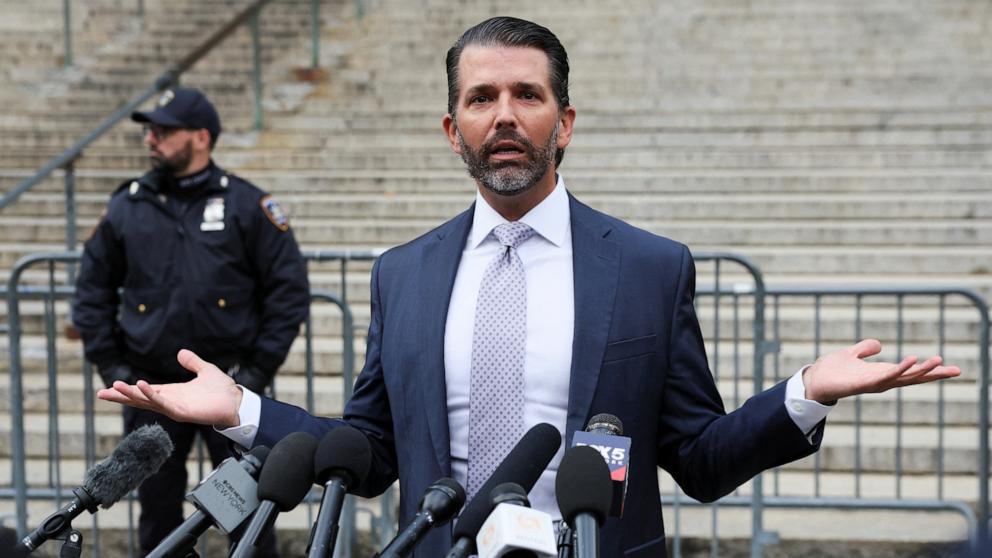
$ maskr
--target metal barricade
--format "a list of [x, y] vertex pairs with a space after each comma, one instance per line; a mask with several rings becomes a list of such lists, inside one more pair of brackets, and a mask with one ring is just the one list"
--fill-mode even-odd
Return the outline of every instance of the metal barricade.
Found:
[[[720, 527], [720, 511], [729, 508], [749, 508], [750, 520], [745, 537], [752, 556], [762, 556], [764, 546], [776, 542], [776, 534], [766, 529], [765, 513], [768, 508], [923, 510], [946, 510], [962, 515], [972, 542], [988, 539], [989, 482], [989, 312], [984, 299], [970, 289], [929, 287], [767, 287], [758, 268], [745, 258], [732, 253], [710, 252], [694, 254], [698, 266], [697, 307], [714, 375], [729, 410], [738, 407], [748, 396], [784, 379], [824, 352], [867, 336], [879, 337], [887, 348], [883, 358], [894, 361], [914, 350], [922, 355], [947, 354], [948, 361], [960, 365], [980, 389], [963, 397], [952, 382], [939, 382], [925, 395], [906, 400], [901, 390], [845, 402], [830, 416], [822, 450], [809, 458], [761, 475], [715, 504], [701, 504], [683, 495], [669, 478], [661, 480], [667, 513], [674, 556], [681, 556], [684, 537], [681, 518], [688, 508], [707, 509], [710, 517], [709, 554], [719, 556], [728, 531]], [[0, 499], [15, 499], [19, 532], [26, 532], [28, 500], [60, 503], [72, 495], [64, 485], [63, 459], [82, 458], [87, 469], [116, 445], [118, 435], [98, 426], [94, 405], [93, 369], [82, 359], [77, 346], [60, 346], [59, 324], [66, 319], [73, 288], [59, 283], [59, 267], [78, 263], [78, 251], [25, 256], [12, 270], [7, 286], [10, 357], [12, 488], [0, 488]], [[349, 274], [357, 275], [351, 262], [372, 261], [380, 252], [368, 251], [305, 252], [312, 277], [315, 266], [334, 265], [340, 281], [336, 292], [314, 290], [313, 301], [335, 305], [340, 310], [342, 403], [350, 396], [355, 371], [355, 330], [360, 328], [347, 300]], [[46, 363], [45, 385], [24, 386], [21, 301], [40, 302], [42, 323], [34, 325], [45, 337], [31, 346]], [[302, 406], [319, 413], [326, 410], [317, 401], [314, 315], [304, 327], [306, 381]], [[381, 498], [379, 518], [367, 507], [359, 511], [371, 516], [373, 543], [387, 540], [396, 524], [393, 489]], [[887, 455], [865, 452], [864, 432], [881, 421], [895, 440]], [[48, 436], [26, 437], [24, 428], [25, 404], [47, 414]], [[84, 370], [79, 396], [58, 379], [58, 368], [78, 365]], [[82, 433], [82, 443], [58, 444], [64, 421]], [[94, 556], [100, 556], [99, 515], [94, 515], [89, 537]], [[907, 440], [920, 435], [934, 439], [932, 450], [907, 447]], [[960, 477], [975, 475], [974, 499], [962, 494]], [[972, 445], [960, 445], [961, 433], [977, 423]], [[27, 478], [27, 462], [45, 455], [44, 467], [32, 467], [33, 481]], [[891, 496], [878, 496], [880, 478], [891, 484]], [[848, 434], [849, 447], [834, 442], [834, 431]], [[349, 546], [352, 529], [343, 529], [341, 549]], [[806, 494], [794, 487], [797, 476], [809, 485]], [[352, 501], [344, 521], [353, 523], [356, 512]], [[846, 492], [837, 488], [839, 477], [848, 477]], [[30, 285], [20, 284], [30, 268], [34, 274]], [[926, 483], [932, 487], [919, 498]], [[870, 479], [875, 490], [864, 489]], [[318, 502], [317, 491], [308, 500]], [[132, 540], [128, 554], [136, 553]], [[955, 388], [956, 399], [946, 392]]]
[[[988, 539], [989, 502], [988, 309], [982, 297], [970, 289], [934, 287], [813, 286], [773, 287], [765, 286], [759, 270], [744, 258], [730, 253], [694, 253], [698, 265], [697, 308], [706, 341], [712, 370], [729, 411], [740, 406], [749, 396], [784, 380], [827, 351], [852, 344], [865, 336], [882, 340], [884, 360], [897, 361], [910, 354], [944, 354], [949, 363], [961, 365], [968, 382], [943, 382], [843, 401], [828, 420], [822, 449], [812, 456], [763, 474], [714, 504], [701, 504], [685, 496], [665, 473], [662, 484], [673, 557], [682, 556], [686, 508], [709, 509], [709, 533], [691, 533], [709, 543], [709, 556], [740, 552], [749, 543], [751, 556], [763, 556], [763, 547], [778, 542], [778, 533], [768, 529], [767, 509], [939, 511], [960, 515], [971, 546]], [[721, 528], [721, 512], [735, 508], [749, 508], [750, 528], [745, 532], [741, 516]], [[890, 446], [868, 448], [863, 438], [866, 430], [877, 440], [880, 435], [891, 436]], [[888, 483], [890, 495], [879, 489], [879, 483]], [[869, 476], [873, 490], [864, 490]], [[918, 440], [911, 448], [906, 441]]]
[[[9, 338], [12, 485], [0, 488], [0, 500], [14, 500], [18, 532], [23, 536], [28, 530], [28, 503], [38, 501], [54, 504], [32, 514], [35, 523], [71, 498], [74, 484], [65, 480], [66, 476], [81, 477], [81, 473], [65, 474], [65, 461], [83, 458], [83, 469], [87, 470], [111, 451], [118, 441], [121, 423], [118, 414], [113, 414], [115, 427], [109, 429], [96, 414], [93, 368], [82, 357], [80, 346], [62, 344], [62, 326], [68, 323], [68, 306], [74, 294], [74, 287], [65, 285], [62, 268], [78, 264], [80, 252], [34, 254], [21, 259], [11, 272], [5, 292], [8, 310]], [[341, 293], [312, 290], [312, 309], [324, 304], [334, 304], [340, 315], [342, 406], [350, 396], [355, 375], [355, 320], [346, 298], [349, 262], [373, 260], [379, 253], [371, 251], [305, 253], [306, 261], [336, 264], [340, 268]], [[44, 357], [46, 370], [44, 382], [25, 386], [23, 365], [25, 325], [20, 307], [23, 301], [40, 301], [42, 339], [30, 345], [34, 358]], [[315, 337], [319, 333], [312, 314], [303, 327], [305, 386], [300, 405], [310, 411], [324, 410], [317, 405]], [[337, 556], [352, 556], [356, 512], [354, 499], [350, 496], [342, 517]], [[387, 525], [395, 525], [395, 507], [391, 494], [381, 498], [382, 508], [377, 515], [367, 508], [365, 512], [373, 515], [371, 526], [380, 531]], [[45, 411], [48, 425], [46, 433], [27, 436], [24, 422], [26, 410], [39, 413]], [[93, 556], [100, 556], [99, 514], [94, 514], [85, 537]], [[82, 384], [78, 392], [59, 377], [59, 369], [82, 367]], [[134, 540], [135, 524], [132, 501], [127, 504], [128, 556], [137, 556], [137, 546]], [[201, 478], [210, 470], [204, 466], [205, 452], [197, 448], [197, 466]], [[316, 489], [306, 498], [309, 506], [319, 502], [320, 493]], [[83, 435], [67, 441], [66, 430], [79, 429]], [[392, 535], [387, 532], [373, 532], [374, 540]], [[29, 273], [32, 284], [22, 284]], [[38, 330], [38, 324], [31, 324], [31, 330]], [[279, 376], [272, 389], [278, 389]], [[37, 312], [24, 319], [35, 319]], [[314, 518], [311, 507], [309, 521]]]

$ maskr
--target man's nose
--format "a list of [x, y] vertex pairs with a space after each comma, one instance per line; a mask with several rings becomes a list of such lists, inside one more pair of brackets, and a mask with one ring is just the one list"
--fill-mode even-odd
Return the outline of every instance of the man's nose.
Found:
[[517, 120], [513, 104], [508, 97], [501, 97], [495, 104], [496, 112], [494, 124], [496, 129], [500, 129], [508, 127], [515, 129], [517, 126]]

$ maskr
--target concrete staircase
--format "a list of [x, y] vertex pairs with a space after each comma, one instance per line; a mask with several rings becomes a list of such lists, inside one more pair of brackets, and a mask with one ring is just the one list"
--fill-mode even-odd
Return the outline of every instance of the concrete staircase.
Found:
[[[294, 84], [290, 69], [308, 62], [306, 2], [277, 2], [265, 9], [267, 129], [252, 134], [247, 33], [234, 38], [183, 82], [203, 87], [216, 100], [226, 129], [216, 157], [219, 163], [273, 192], [288, 209], [303, 249], [384, 248], [409, 240], [459, 212], [472, 200], [473, 186], [441, 135], [440, 118], [445, 108], [443, 53], [466, 27], [500, 12], [548, 24], [569, 50], [577, 130], [561, 170], [571, 189], [585, 203], [700, 250], [729, 250], [745, 255], [760, 267], [768, 284], [956, 285], [992, 296], [992, 4], [970, 1], [732, 0], [503, 2], [498, 10], [486, 2], [441, 0], [368, 2], [368, 16], [356, 23], [349, 2], [325, 2], [322, 45], [327, 80]], [[937, 497], [937, 420], [945, 417], [942, 497], [976, 502], [978, 356], [975, 315], [960, 298], [948, 297], [944, 354], [964, 370], [963, 378], [940, 387], [930, 386], [861, 398], [861, 432], [854, 425], [855, 404], [845, 401], [833, 412], [821, 456], [785, 467], [778, 478], [780, 495], [814, 495], [820, 468], [820, 495], [851, 496], [854, 490], [853, 468], [860, 465], [865, 496], [896, 497], [896, 455], [905, 475], [898, 493], [905, 498]], [[65, 90], [44, 97], [37, 82], [0, 87], [0, 96], [17, 108], [0, 117], [0, 180], [10, 185], [66, 146], [161, 70], [167, 61], [222, 19], [219, 7], [243, 3], [222, 1], [147, 3], [146, 32], [112, 35], [74, 81], [57, 71]], [[766, 377], [787, 377], [821, 351], [849, 343], [856, 335], [852, 299], [823, 298], [817, 330], [813, 300], [785, 297], [765, 314], [782, 348], [766, 360]], [[782, 533], [784, 550], [805, 540], [849, 538], [854, 546], [896, 541], [920, 549], [923, 541], [955, 541], [964, 535], [957, 517], [937, 514], [910, 515], [906, 529], [876, 529], [897, 515], [828, 514], [796, 525], [792, 513], [769, 512], [766, 523]], [[717, 317], [711, 297], [700, 296], [700, 314], [725, 402], [732, 408], [751, 393], [751, 299], [744, 293], [737, 305], [723, 296]], [[60, 179], [57, 175], [0, 215], [0, 278], [26, 253], [59, 248], [65, 233]], [[145, 165], [134, 129], [124, 123], [86, 152], [77, 182], [80, 231], [92, 227], [112, 187]], [[931, 300], [908, 297], [899, 331], [893, 298], [866, 297], [860, 332], [884, 340], [884, 358], [937, 351], [939, 312]], [[45, 349], [40, 303], [24, 303], [25, 337], [32, 471], [39, 471], [47, 451]], [[320, 413], [340, 410], [340, 317], [335, 309], [322, 304], [314, 308]], [[79, 342], [60, 339], [59, 405], [70, 418], [82, 412]], [[368, 323], [368, 263], [351, 264], [344, 280], [358, 323]], [[297, 343], [278, 381], [280, 398], [303, 402], [303, 346]], [[115, 408], [98, 404], [99, 449], [110, 451], [120, 430]], [[343, 284], [335, 265], [313, 264], [313, 286], [339, 292]], [[681, 523], [684, 535], [707, 538], [709, 525], [686, 516]], [[748, 536], [748, 522], [731, 516], [722, 525], [729, 537]], [[726, 265], [721, 285], [748, 285], [745, 273]], [[713, 285], [713, 265], [700, 263], [700, 287]], [[65, 448], [81, 448], [78, 429], [62, 432]], [[44, 282], [48, 272], [35, 271], [28, 278]], [[733, 344], [735, 322], [742, 341]], [[906, 425], [893, 426], [899, 411]], [[9, 413], [4, 393], [0, 412]]]

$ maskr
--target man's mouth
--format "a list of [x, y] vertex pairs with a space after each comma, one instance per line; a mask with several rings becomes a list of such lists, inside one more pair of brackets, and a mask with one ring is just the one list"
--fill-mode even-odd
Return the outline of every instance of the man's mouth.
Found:
[[498, 160], [511, 160], [526, 155], [526, 151], [522, 145], [512, 141], [500, 141], [487, 150], [490, 158]]

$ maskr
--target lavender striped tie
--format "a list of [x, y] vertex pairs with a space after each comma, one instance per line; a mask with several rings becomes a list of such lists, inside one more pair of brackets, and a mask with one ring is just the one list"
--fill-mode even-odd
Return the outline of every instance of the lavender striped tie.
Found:
[[526, 283], [524, 269], [516, 248], [535, 233], [528, 225], [517, 221], [498, 225], [492, 233], [505, 249], [500, 251], [487, 268], [483, 277], [478, 297], [475, 318], [471, 361], [469, 446], [468, 459], [468, 498], [474, 496], [498, 465], [523, 435], [524, 370], [526, 343]]

